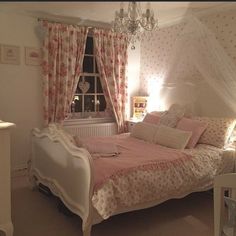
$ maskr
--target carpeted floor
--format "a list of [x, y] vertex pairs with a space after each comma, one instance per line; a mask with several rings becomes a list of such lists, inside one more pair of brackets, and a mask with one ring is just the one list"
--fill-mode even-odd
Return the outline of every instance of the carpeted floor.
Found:
[[[180, 236], [213, 236], [213, 200], [212, 195], [208, 192], [202, 193], [194, 193], [182, 199], [168, 201], [155, 207], [147, 209], [118, 215], [114, 216], [103, 222], [92, 227], [92, 236]], [[82, 236], [81, 224], [82, 222], [80, 218], [76, 216], [67, 216], [59, 212], [57, 207], [58, 201], [56, 198], [47, 196], [37, 191], [32, 191], [29, 187], [28, 181], [26, 176], [22, 175], [12, 177], [12, 219], [14, 226], [14, 236]]]

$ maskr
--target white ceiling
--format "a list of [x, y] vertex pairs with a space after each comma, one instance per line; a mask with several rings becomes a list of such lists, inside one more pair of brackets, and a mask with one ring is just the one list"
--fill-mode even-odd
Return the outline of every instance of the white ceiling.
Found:
[[[96, 25], [96, 23], [101, 22], [108, 26], [111, 22], [113, 20], [115, 11], [119, 9], [120, 2], [91, 2], [86, 2], [0, 2], [0, 11], [7, 12], [11, 12], [28, 15], [36, 17], [40, 17], [54, 19], [59, 19], [68, 22], [75, 23]], [[231, 2], [151, 2], [151, 6], [154, 11], [155, 15], [159, 22], [159, 25], [165, 24], [174, 20], [183, 18], [184, 16], [190, 12], [199, 13], [197, 12], [207, 11], [210, 9], [218, 9], [227, 5], [232, 4]], [[147, 2], [141, 2], [142, 9], [144, 10]], [[128, 2], [124, 2], [127, 8]], [[236, 1], [234, 4], [236, 8]]]

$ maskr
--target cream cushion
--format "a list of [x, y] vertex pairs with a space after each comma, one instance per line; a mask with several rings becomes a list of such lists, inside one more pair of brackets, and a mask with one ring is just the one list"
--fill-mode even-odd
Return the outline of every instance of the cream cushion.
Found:
[[133, 127], [131, 131], [130, 136], [133, 137], [144, 140], [145, 141], [149, 142], [153, 142], [155, 133], [156, 133], [158, 126], [159, 125], [156, 125], [144, 122], [137, 122]]
[[192, 132], [188, 131], [184, 131], [166, 126], [164, 125], [159, 125], [155, 135], [154, 138], [154, 143], [164, 146], [176, 149], [180, 149], [183, 150], [186, 146], [192, 135]]

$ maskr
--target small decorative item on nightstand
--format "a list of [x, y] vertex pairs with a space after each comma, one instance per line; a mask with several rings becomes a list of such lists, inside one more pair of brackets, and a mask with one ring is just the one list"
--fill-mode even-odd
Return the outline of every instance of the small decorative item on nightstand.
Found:
[[146, 96], [134, 96], [133, 99], [133, 104], [132, 102], [133, 110], [133, 118], [138, 119], [143, 119], [143, 118], [146, 114], [147, 113], [147, 109], [148, 97]]

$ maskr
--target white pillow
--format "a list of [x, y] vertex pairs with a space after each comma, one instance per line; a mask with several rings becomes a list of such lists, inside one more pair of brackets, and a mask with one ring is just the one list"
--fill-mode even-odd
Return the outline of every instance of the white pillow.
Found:
[[164, 125], [159, 125], [155, 135], [154, 138], [154, 143], [156, 143], [160, 145], [176, 149], [180, 149], [183, 150], [186, 146], [188, 142], [192, 135], [192, 132], [179, 130], [179, 129], [172, 128]]
[[156, 125], [144, 122], [137, 122], [133, 127], [131, 131], [130, 136], [133, 137], [144, 140], [149, 142], [153, 142], [155, 133], [156, 133], [158, 126], [159, 125]]

